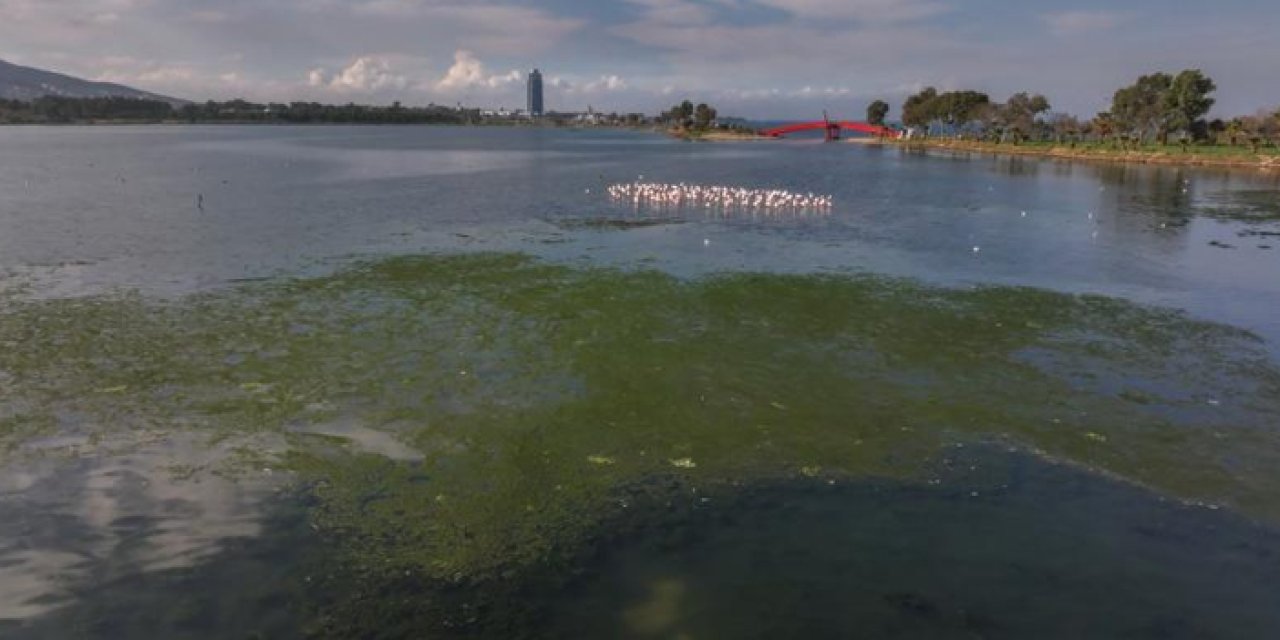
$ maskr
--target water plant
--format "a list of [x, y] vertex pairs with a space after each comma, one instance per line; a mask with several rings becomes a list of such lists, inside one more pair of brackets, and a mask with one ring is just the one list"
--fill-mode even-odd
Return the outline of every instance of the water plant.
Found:
[[[219, 438], [272, 431], [291, 444], [271, 465], [291, 470], [311, 497], [311, 525], [331, 544], [328, 612], [354, 626], [319, 626], [318, 634], [351, 632], [367, 604], [429, 611], [423, 601], [384, 601], [391, 584], [399, 594], [510, 578], [526, 567], [569, 560], [607, 522], [626, 517], [638, 487], [662, 478], [658, 498], [769, 478], [888, 477], [928, 481], [932, 463], [947, 446], [994, 442], [1105, 472], [1178, 498], [1228, 506], [1260, 519], [1280, 518], [1280, 370], [1249, 332], [1119, 300], [1010, 287], [948, 289], [877, 276], [727, 274], [686, 281], [659, 272], [558, 266], [511, 254], [401, 256], [363, 263], [329, 276], [261, 283], [164, 302], [129, 294], [83, 299], [35, 300], [10, 294], [0, 307], [0, 441], [12, 451], [40, 433], [108, 434], [184, 430]], [[371, 453], [327, 426], [352, 423], [390, 435], [418, 455], [397, 459]]]

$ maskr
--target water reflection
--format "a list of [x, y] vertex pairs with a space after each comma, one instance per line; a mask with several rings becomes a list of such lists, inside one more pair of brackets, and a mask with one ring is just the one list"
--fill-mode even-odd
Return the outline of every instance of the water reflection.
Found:
[[193, 567], [220, 552], [227, 540], [254, 537], [260, 532], [260, 503], [271, 494], [276, 483], [269, 469], [240, 467], [230, 462], [242, 447], [252, 446], [255, 452], [280, 451], [280, 445], [262, 437], [211, 443], [206, 435], [174, 434], [152, 436], [139, 443], [133, 435], [104, 443], [77, 437], [60, 437], [26, 444], [24, 456], [6, 461], [0, 476], [0, 620], [21, 620], [53, 611], [128, 575]]
[[940, 466], [945, 479], [936, 487], [832, 480], [833, 486], [804, 482], [746, 489], [738, 496], [708, 493], [689, 516], [623, 540], [557, 602], [553, 634], [616, 638], [783, 637], [960, 638], [1264, 638], [1280, 627], [1280, 610], [1274, 606], [1274, 586], [1280, 578], [1280, 536], [1229, 515], [1163, 502], [1134, 488], [1119, 486], [1071, 469], [1020, 456], [996, 456], [955, 451]]
[[[386, 583], [373, 602], [382, 631], [443, 638], [690, 638], [868, 637], [883, 638], [1265, 638], [1280, 626], [1273, 588], [1280, 576], [1280, 535], [1226, 512], [1165, 501], [1143, 490], [1025, 454], [971, 447], [948, 450], [920, 483], [838, 477], [799, 477], [746, 485], [701, 486], [654, 477], [618, 491], [632, 509], [599, 531], [582, 563], [537, 565], [490, 582], [437, 585], [411, 580]], [[120, 638], [333, 637], [344, 621], [310, 624], [300, 615], [323, 602], [316, 588], [335, 598], [343, 584], [318, 585], [312, 572], [324, 566], [324, 551], [291, 509], [265, 520], [262, 538], [230, 541], [206, 561], [185, 569], [120, 575], [56, 614], [34, 617], [21, 624], [0, 622], [0, 630], [15, 638]], [[59, 557], [46, 553], [45, 566], [52, 567]]]

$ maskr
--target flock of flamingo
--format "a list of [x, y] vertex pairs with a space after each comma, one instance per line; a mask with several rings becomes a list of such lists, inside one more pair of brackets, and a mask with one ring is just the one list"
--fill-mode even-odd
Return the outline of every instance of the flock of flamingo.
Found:
[[833, 196], [808, 193], [801, 194], [777, 189], [757, 189], [722, 186], [712, 186], [634, 182], [616, 184], [608, 187], [607, 192], [611, 199], [618, 202], [630, 202], [637, 206], [682, 207], [710, 209], [730, 209], [798, 213], [803, 212], [828, 213], [833, 205]]

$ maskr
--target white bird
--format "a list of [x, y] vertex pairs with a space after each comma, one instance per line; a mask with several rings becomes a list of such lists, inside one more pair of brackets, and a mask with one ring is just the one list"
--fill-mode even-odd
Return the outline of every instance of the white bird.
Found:
[[832, 197], [812, 194], [795, 194], [781, 190], [762, 190], [716, 186], [706, 187], [682, 183], [673, 185], [636, 182], [631, 184], [616, 184], [606, 188], [609, 195], [616, 200], [631, 200], [633, 204], [680, 207], [687, 206], [704, 209], [718, 208], [729, 209], [764, 209], [768, 213], [781, 210], [796, 213], [807, 213], [811, 211], [825, 212], [831, 208], [834, 201]]

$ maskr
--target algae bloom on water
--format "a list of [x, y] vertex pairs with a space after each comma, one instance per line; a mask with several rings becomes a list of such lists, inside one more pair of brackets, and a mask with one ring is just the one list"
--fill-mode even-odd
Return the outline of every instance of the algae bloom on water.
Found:
[[97, 435], [177, 429], [219, 439], [266, 433], [286, 442], [285, 454], [228, 460], [287, 472], [307, 494], [309, 525], [326, 544], [322, 633], [356, 635], [402, 616], [418, 625], [423, 611], [454, 621], [460, 615], [385, 594], [508, 581], [537, 568], [573, 564], [584, 546], [649, 496], [656, 505], [679, 495], [696, 501], [722, 488], [789, 478], [818, 483], [839, 478], [889, 478], [922, 485], [937, 479], [935, 464], [957, 445], [992, 443], [1107, 473], [1174, 498], [1224, 505], [1261, 520], [1280, 522], [1280, 375], [1260, 341], [1247, 332], [1117, 300], [1007, 287], [955, 290], [872, 276], [733, 274], [686, 280], [655, 272], [555, 266], [510, 253], [401, 257], [361, 264], [327, 277], [262, 283], [165, 302], [128, 295], [68, 300], [9, 299], [0, 313], [0, 368], [8, 381], [0, 438], [12, 450], [33, 437], [73, 431]]

